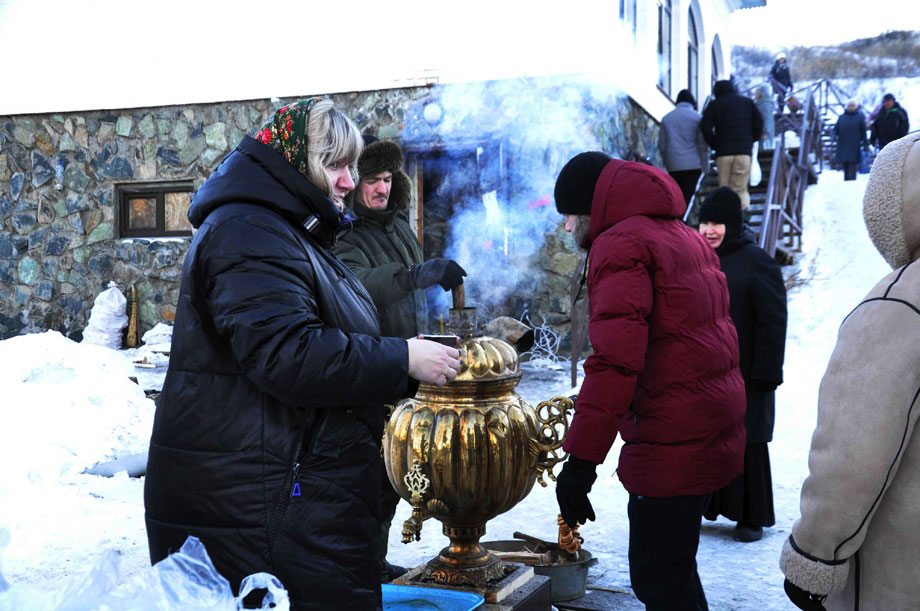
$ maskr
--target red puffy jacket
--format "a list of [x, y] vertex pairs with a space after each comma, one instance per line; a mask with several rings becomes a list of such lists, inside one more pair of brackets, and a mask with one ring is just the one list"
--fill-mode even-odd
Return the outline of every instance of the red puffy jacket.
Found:
[[589, 334], [594, 353], [584, 362], [585, 377], [564, 449], [580, 458], [601, 464], [619, 432], [624, 441], [617, 474], [630, 493], [655, 497], [707, 494], [724, 486], [743, 471], [745, 392], [739, 369], [738, 339], [730, 315], [726, 282], [715, 252], [699, 235], [680, 220], [686, 205], [677, 184], [661, 170], [638, 163], [612, 159], [601, 173], [594, 192], [590, 227], [585, 246], [590, 247], [587, 283], [591, 316]]

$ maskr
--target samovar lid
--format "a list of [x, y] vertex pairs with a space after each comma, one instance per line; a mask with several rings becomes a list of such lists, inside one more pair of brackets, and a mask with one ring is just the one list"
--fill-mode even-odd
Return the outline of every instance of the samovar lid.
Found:
[[482, 336], [466, 338], [459, 345], [461, 365], [455, 381], [472, 381], [476, 382], [497, 380], [520, 377], [519, 359], [517, 351], [509, 343], [493, 337]]

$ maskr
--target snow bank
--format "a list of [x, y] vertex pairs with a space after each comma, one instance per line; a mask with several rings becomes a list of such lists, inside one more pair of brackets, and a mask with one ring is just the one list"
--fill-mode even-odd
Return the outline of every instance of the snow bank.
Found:
[[113, 460], [126, 455], [146, 453], [154, 414], [154, 403], [147, 399], [142, 389], [128, 378], [134, 375], [134, 367], [129, 359], [115, 351], [98, 345], [76, 343], [53, 331], [21, 336], [0, 341], [0, 386], [3, 390], [3, 400], [0, 409], [3, 425], [0, 429], [0, 460], [4, 475], [0, 483], [0, 497], [24, 483], [51, 485], [65, 482], [98, 463]]

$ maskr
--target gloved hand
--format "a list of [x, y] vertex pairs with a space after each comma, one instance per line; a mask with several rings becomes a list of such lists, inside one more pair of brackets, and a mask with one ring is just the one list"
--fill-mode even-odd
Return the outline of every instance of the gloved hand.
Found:
[[424, 289], [439, 283], [445, 291], [455, 288], [463, 282], [462, 278], [467, 275], [464, 269], [453, 260], [444, 258], [435, 258], [412, 266], [409, 270], [409, 281], [412, 287], [418, 289]]
[[578, 524], [584, 524], [588, 520], [595, 520], [595, 513], [587, 496], [596, 478], [596, 464], [579, 458], [571, 454], [557, 477], [556, 486], [556, 494], [557, 500], [563, 520], [572, 528], [576, 528]]
[[767, 381], [763, 380], [754, 380], [752, 379], [749, 383], [752, 389], [762, 393], [769, 393], [775, 391], [778, 385], [774, 382]]
[[784, 589], [790, 601], [797, 607], [805, 611], [826, 611], [823, 603], [827, 596], [815, 594], [805, 591], [786, 579], [784, 582]]

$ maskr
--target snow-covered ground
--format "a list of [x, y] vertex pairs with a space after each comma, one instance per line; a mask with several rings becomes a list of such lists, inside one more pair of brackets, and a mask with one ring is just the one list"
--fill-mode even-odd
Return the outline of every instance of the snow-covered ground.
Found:
[[[121, 473], [105, 478], [82, 471], [139, 452], [148, 440], [154, 405], [127, 376], [137, 374], [130, 362], [139, 351], [121, 352], [74, 343], [52, 332], [0, 341], [0, 530], [0, 570], [13, 589], [41, 592], [57, 591], [100, 559], [105, 549], [114, 549], [120, 558], [122, 581], [147, 569], [148, 562], [142, 499], [143, 480]], [[798, 514], [798, 492], [807, 472], [807, 452], [815, 422], [818, 385], [835, 342], [838, 323], [889, 268], [868, 240], [860, 212], [867, 175], [846, 183], [839, 172], [827, 171], [806, 191], [803, 251], [794, 270], [796, 286], [789, 291], [789, 323], [784, 384], [778, 389], [776, 429], [771, 453], [777, 521], [760, 542], [744, 544], [731, 540], [731, 521], [704, 522], [698, 559], [702, 580], [712, 609], [791, 609], [783, 592], [778, 560], [781, 546]], [[601, 560], [589, 573], [589, 584], [628, 591], [626, 494], [614, 473], [618, 443], [602, 467], [590, 497], [598, 518], [582, 528], [586, 548]], [[510, 539], [517, 530], [547, 539], [555, 538], [557, 509], [553, 488], [536, 487], [522, 503], [488, 523], [485, 540]], [[408, 503], [400, 504], [391, 534], [389, 561], [411, 567], [431, 559], [447, 542], [437, 522], [426, 522], [420, 542], [402, 545], [399, 530], [410, 511]], [[527, 371], [517, 391], [533, 405], [570, 388], [568, 371]]]

